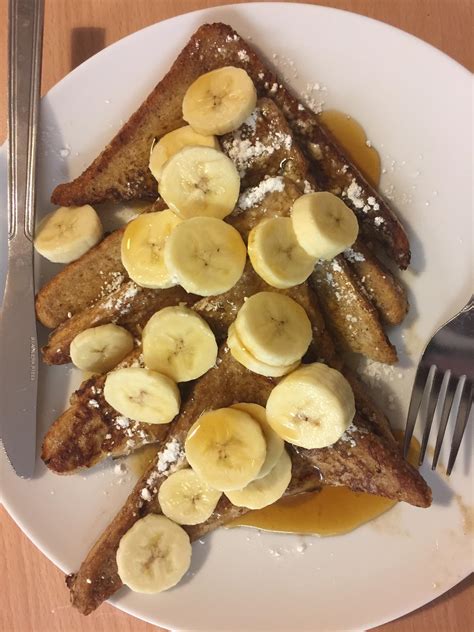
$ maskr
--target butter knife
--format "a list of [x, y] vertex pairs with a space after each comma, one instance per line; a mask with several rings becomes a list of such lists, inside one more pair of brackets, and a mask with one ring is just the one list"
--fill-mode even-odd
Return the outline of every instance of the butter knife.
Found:
[[38, 361], [34, 298], [33, 244], [35, 208], [35, 179], [38, 113], [39, 108], [43, 20], [44, 11], [43, 0], [9, 0], [9, 83], [8, 138], [8, 268], [0, 322], [0, 400], [1, 438], [9, 460], [18, 475], [27, 478], [33, 477], [35, 469], [36, 439], [37, 368]]

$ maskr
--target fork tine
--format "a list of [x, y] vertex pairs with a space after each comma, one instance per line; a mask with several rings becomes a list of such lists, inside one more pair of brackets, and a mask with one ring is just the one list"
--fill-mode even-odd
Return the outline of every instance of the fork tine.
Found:
[[420, 363], [417, 370], [414, 382], [407, 418], [403, 448], [403, 455], [406, 460], [408, 453], [419, 409], [429, 373], [431, 367]]
[[419, 458], [419, 466], [422, 465], [425, 455], [432, 426], [436, 406], [438, 402], [440, 391], [444, 376], [444, 374], [435, 367], [433, 380], [429, 395], [429, 401], [422, 441]]
[[450, 475], [454, 465], [459, 449], [470, 414], [473, 400], [473, 383], [466, 378], [463, 389], [453, 436], [452, 444], [447, 467], [447, 475]]
[[439, 428], [433, 457], [432, 470], [436, 468], [444, 438], [448, 420], [459, 381], [452, 373], [448, 379], [447, 388], [441, 416]]

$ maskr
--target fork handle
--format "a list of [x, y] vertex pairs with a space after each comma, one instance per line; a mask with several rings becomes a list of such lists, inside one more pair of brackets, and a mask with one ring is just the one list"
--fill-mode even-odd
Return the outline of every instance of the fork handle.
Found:
[[9, 100], [8, 123], [9, 136], [8, 171], [8, 240], [22, 241], [33, 241], [34, 227], [37, 128], [41, 71], [43, 19], [44, 13], [44, 0], [10, 0], [9, 9]]

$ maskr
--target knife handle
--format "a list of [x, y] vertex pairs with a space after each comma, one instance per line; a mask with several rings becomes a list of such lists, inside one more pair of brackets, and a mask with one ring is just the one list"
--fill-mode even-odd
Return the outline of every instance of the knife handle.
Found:
[[8, 239], [25, 238], [32, 242], [34, 234], [34, 223], [37, 131], [41, 70], [43, 21], [44, 17], [44, 0], [10, 0], [9, 9], [9, 100], [8, 123], [9, 148], [8, 155]]

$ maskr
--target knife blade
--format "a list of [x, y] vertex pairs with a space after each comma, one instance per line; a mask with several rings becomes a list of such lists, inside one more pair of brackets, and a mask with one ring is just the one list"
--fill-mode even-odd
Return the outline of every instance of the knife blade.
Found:
[[0, 433], [4, 448], [13, 467], [19, 476], [29, 478], [34, 475], [36, 446], [36, 411], [37, 389], [37, 340], [34, 305], [33, 237], [34, 229], [37, 128], [39, 105], [43, 19], [44, 11], [43, 0], [9, 0], [9, 71], [8, 154], [8, 270], [0, 320], [0, 395], [1, 417]]

